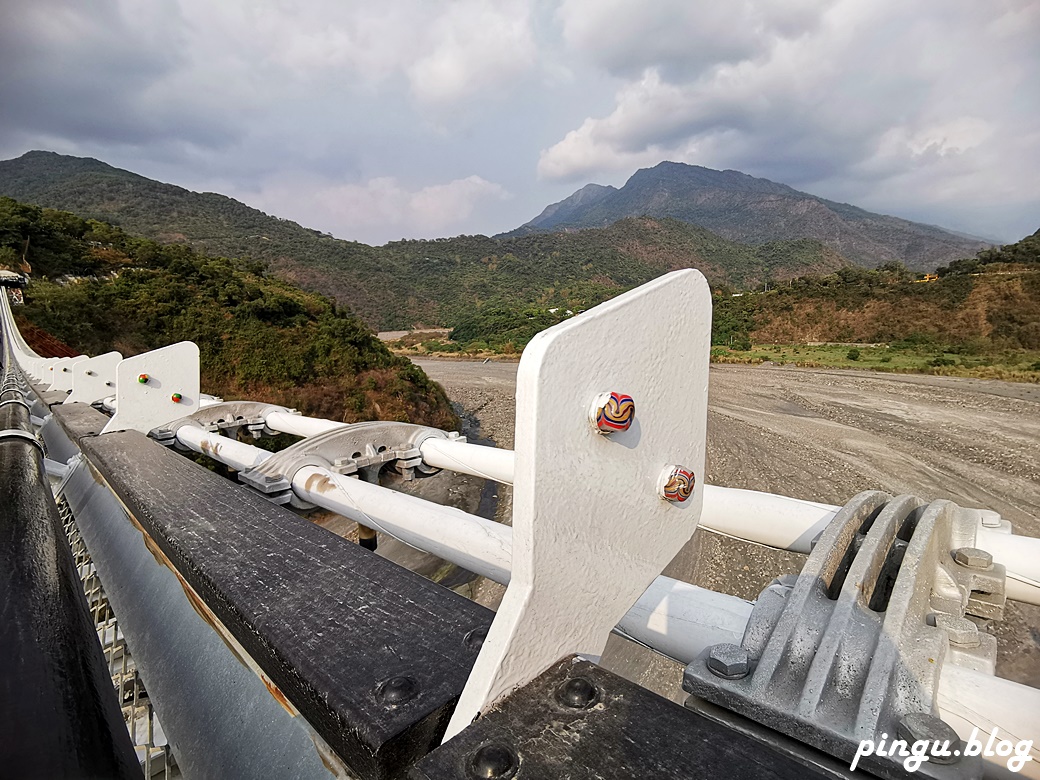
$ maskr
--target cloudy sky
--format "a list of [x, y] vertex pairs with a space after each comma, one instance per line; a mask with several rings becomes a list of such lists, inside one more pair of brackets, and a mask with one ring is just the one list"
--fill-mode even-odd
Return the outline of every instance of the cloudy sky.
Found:
[[222, 192], [266, 211], [347, 238], [376, 243], [400, 239], [510, 230], [589, 181], [620, 186], [635, 170], [668, 160], [739, 170], [863, 207], [1011, 242], [1040, 226], [1040, 1], [1021, 0], [379, 0], [0, 0], [0, 159], [38, 148], [91, 157], [194, 190]]

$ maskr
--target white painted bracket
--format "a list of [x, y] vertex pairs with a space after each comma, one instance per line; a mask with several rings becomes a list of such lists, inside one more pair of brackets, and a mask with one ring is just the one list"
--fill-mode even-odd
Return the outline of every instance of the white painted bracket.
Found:
[[55, 391], [70, 392], [73, 385], [73, 370], [76, 365], [89, 359], [86, 355], [60, 358], [51, 366], [50, 377], [50, 390]]
[[[672, 272], [537, 335], [524, 350], [517, 377], [512, 577], [444, 738], [460, 733], [474, 717], [517, 686], [526, 683], [569, 652], [600, 656], [610, 631], [693, 534], [702, 506], [712, 299], [703, 276], [694, 270]], [[590, 419], [590, 405], [610, 391], [631, 396], [636, 408], [630, 428], [602, 435]], [[696, 486], [686, 500], [676, 504], [660, 497], [665, 478], [677, 464], [693, 474]]]
[[49, 367], [56, 359], [52, 358], [32, 357], [26, 357], [21, 359], [20, 364], [24, 370], [32, 381], [39, 384], [47, 384], [50, 380], [50, 374]]
[[117, 365], [122, 361], [122, 355], [118, 352], [114, 351], [75, 363], [72, 368], [72, 393], [62, 402], [66, 404], [79, 402], [90, 404], [114, 394], [116, 386]]
[[193, 343], [185, 341], [122, 360], [116, 368], [116, 411], [101, 433], [125, 430], [136, 430], [146, 434], [153, 429], [193, 413], [199, 409], [200, 387], [199, 348]]

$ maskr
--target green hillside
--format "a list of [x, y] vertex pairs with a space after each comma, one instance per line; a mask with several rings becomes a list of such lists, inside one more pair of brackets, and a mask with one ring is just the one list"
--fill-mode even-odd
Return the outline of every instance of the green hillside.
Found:
[[127, 231], [167, 243], [182, 243], [213, 254], [263, 261], [279, 277], [330, 296], [379, 329], [407, 328], [418, 324], [454, 326], [490, 301], [582, 309], [674, 268], [697, 267], [715, 284], [747, 285], [809, 273], [832, 271], [849, 263], [836, 252], [812, 240], [779, 241], [752, 247], [724, 239], [706, 230], [672, 219], [628, 218], [606, 228], [498, 239], [481, 236], [394, 242], [378, 248], [338, 239], [268, 215], [222, 195], [196, 193], [120, 170], [99, 161], [32, 151], [15, 160], [0, 162], [0, 194], [118, 224]]
[[391, 355], [359, 319], [325, 298], [268, 275], [259, 263], [205, 255], [183, 245], [165, 245], [132, 236], [110, 224], [0, 198], [0, 267], [32, 269], [32, 281], [26, 291], [26, 305], [16, 313], [85, 354], [98, 354], [115, 348], [128, 356], [186, 339], [200, 346], [203, 389], [230, 398], [249, 398], [293, 406], [306, 413], [348, 422], [372, 419], [404, 420], [451, 428], [457, 421], [442, 390], [406, 359]]

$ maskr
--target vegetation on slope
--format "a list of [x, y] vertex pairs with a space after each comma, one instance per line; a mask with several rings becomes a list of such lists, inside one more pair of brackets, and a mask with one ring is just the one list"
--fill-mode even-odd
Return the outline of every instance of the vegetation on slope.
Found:
[[[1040, 374], [1040, 231], [1016, 244], [984, 251], [972, 259], [957, 261], [939, 270], [939, 278], [920, 278], [898, 263], [887, 263], [872, 271], [846, 266], [831, 274], [813, 274], [743, 292], [722, 285], [713, 289], [713, 359], [724, 362], [774, 362], [807, 365], [855, 366], [880, 370], [911, 370], [938, 373], [959, 373], [1038, 381]], [[568, 316], [568, 311], [539, 308], [511, 309], [489, 306], [481, 309], [451, 333], [452, 341], [400, 342], [393, 346], [403, 352], [483, 354], [491, 350], [507, 354], [517, 352], [534, 333]]]
[[127, 356], [187, 339], [200, 345], [203, 389], [227, 397], [243, 397], [295, 406], [306, 413], [346, 421], [390, 418], [453, 428], [457, 421], [442, 390], [407, 360], [390, 354], [361, 321], [328, 299], [266, 275], [260, 264], [202, 255], [183, 245], [165, 245], [132, 236], [108, 224], [0, 198], [0, 263], [16, 270], [27, 260], [34, 272], [20, 315], [86, 354], [98, 354], [115, 348]]
[[677, 220], [632, 218], [603, 229], [499, 239], [477, 236], [393, 242], [379, 248], [341, 240], [268, 215], [214, 193], [197, 194], [91, 160], [35, 151], [20, 158], [0, 163], [0, 193], [121, 225], [126, 231], [166, 242], [182, 243], [219, 255], [264, 261], [273, 272], [307, 289], [320, 291], [355, 311], [374, 327], [389, 330], [424, 325], [455, 326], [484, 306], [585, 308], [674, 268], [697, 267], [713, 282], [743, 286], [813, 272], [829, 272], [849, 262], [814, 240], [779, 241], [755, 247], [738, 244]]

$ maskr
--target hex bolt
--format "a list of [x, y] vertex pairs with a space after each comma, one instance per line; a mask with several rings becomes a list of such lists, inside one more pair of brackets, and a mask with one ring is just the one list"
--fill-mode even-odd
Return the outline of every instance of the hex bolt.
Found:
[[986, 551], [977, 548], [969, 547], [963, 547], [955, 550], [953, 554], [955, 560], [958, 564], [967, 568], [978, 569], [987, 569], [991, 567], [993, 562], [992, 555]]
[[593, 683], [584, 677], [575, 677], [566, 681], [556, 689], [556, 699], [564, 706], [575, 709], [585, 709], [594, 703], [598, 697], [599, 691]]
[[508, 780], [514, 776], [519, 766], [519, 757], [507, 747], [499, 744], [491, 743], [480, 747], [469, 760], [469, 776], [478, 780]]
[[949, 756], [941, 756], [929, 755], [929, 760], [937, 764], [952, 764], [960, 761], [960, 756], [955, 754], [960, 752], [960, 743], [958, 735], [953, 728], [940, 719], [925, 713], [910, 713], [900, 720], [897, 727], [897, 737], [904, 740], [910, 745], [916, 742], [942, 743], [949, 742]]
[[377, 686], [376, 693], [377, 698], [387, 707], [396, 707], [413, 699], [419, 693], [419, 684], [410, 676], [396, 676], [381, 683]]
[[967, 618], [941, 614], [936, 614], [935, 619], [935, 625], [946, 631], [951, 644], [966, 647], [978, 647], [981, 642], [977, 625]]
[[595, 430], [599, 433], [607, 435], [628, 430], [631, 426], [635, 417], [635, 405], [632, 396], [615, 392], [604, 392], [595, 397], [589, 411], [589, 420]]
[[750, 671], [750, 657], [748, 651], [740, 645], [728, 643], [721, 643], [711, 647], [706, 660], [707, 667], [715, 675], [724, 679], [740, 679], [747, 676]]
[[84, 372], [86, 376], [96, 376], [96, 372], [92, 370], [88, 370]]
[[666, 466], [658, 480], [658, 493], [661, 498], [674, 503], [683, 503], [693, 494], [696, 483], [696, 477], [692, 471], [680, 465]]

